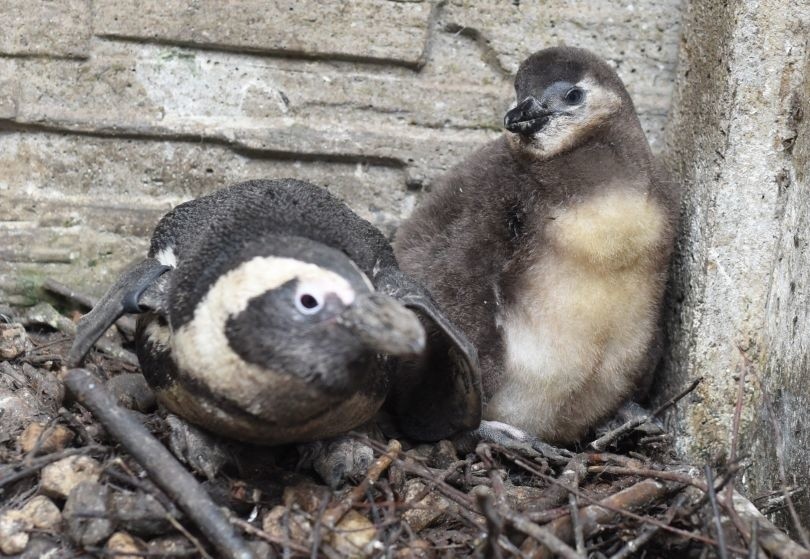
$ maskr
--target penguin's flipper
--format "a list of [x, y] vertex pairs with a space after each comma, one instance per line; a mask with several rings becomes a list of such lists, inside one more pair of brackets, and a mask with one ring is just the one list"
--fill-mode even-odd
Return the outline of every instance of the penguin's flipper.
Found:
[[395, 376], [392, 380], [391, 401], [400, 429], [409, 437], [421, 440], [437, 440], [448, 437], [456, 433], [478, 427], [482, 412], [481, 375], [476, 349], [466, 337], [441, 311], [426, 289], [399, 270], [394, 273], [386, 274], [381, 289], [397, 299], [404, 305], [417, 313], [425, 324], [427, 335], [427, 348], [425, 354], [414, 360], [403, 359]]
[[157, 304], [159, 296], [151, 289], [161, 276], [171, 268], [152, 258], [147, 258], [128, 268], [93, 308], [90, 312], [83, 316], [78, 324], [75, 338], [68, 357], [68, 365], [75, 368], [79, 365], [95, 343], [113, 323], [125, 313], [140, 313], [151, 309]]

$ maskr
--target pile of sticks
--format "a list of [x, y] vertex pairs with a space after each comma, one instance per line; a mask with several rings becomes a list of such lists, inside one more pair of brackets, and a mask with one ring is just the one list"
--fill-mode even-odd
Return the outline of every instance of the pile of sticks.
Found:
[[[74, 454], [94, 454], [127, 466], [132, 483], [149, 492], [172, 513], [173, 526], [190, 544], [179, 556], [246, 558], [279, 555], [286, 557], [340, 557], [344, 556], [411, 557], [461, 556], [508, 557], [686, 557], [693, 556], [810, 558], [810, 552], [777, 527], [737, 490], [735, 481], [746, 466], [733, 452], [728, 462], [719, 466], [682, 464], [673, 456], [668, 435], [643, 436], [635, 428], [672, 407], [695, 388], [699, 379], [644, 418], [629, 422], [590, 442], [564, 462], [553, 462], [529, 448], [507, 448], [482, 442], [473, 453], [460, 454], [448, 440], [436, 445], [411, 446], [397, 440], [380, 441], [353, 435], [375, 450], [376, 458], [363, 478], [340, 491], [330, 491], [311, 476], [305, 486], [319, 488], [309, 506], [296, 500], [296, 487], [290, 487], [283, 498], [253, 498], [250, 512], [224, 509], [134, 415], [119, 407], [97, 376], [81, 368], [63, 372], [64, 383], [76, 400], [52, 420], [64, 423], [79, 434], [71, 448], [0, 466], [0, 492], [18, 502], [35, 494], [37, 471], [51, 462]], [[47, 324], [70, 335], [70, 320], [52, 314], [41, 316], [43, 308], [29, 313], [29, 323]], [[795, 492], [786, 488], [768, 497], [768, 513], [783, 507], [790, 509]], [[104, 361], [120, 360], [125, 371], [132, 368], [131, 358], [121, 347], [109, 347]], [[231, 487], [260, 488], [261, 479], [223, 479]], [[283, 507], [280, 531], [271, 530], [266, 519], [274, 508]], [[107, 439], [87, 435], [90, 421], [102, 425]], [[76, 296], [55, 283], [50, 287], [64, 297]], [[111, 555], [108, 549], [84, 549], [96, 555]], [[336, 543], [339, 536], [351, 541], [352, 549]], [[356, 529], [345, 522], [349, 517], [362, 520]], [[59, 359], [59, 351], [51, 347], [49, 357]], [[794, 531], [806, 538], [798, 521]], [[147, 477], [152, 481], [147, 485], [137, 480]]]

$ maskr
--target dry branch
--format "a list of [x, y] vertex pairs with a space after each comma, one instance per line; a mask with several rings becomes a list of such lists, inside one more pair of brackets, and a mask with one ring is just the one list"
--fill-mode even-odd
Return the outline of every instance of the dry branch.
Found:
[[701, 376], [692, 382], [686, 389], [669, 399], [652, 412], [640, 418], [635, 418], [612, 430], [590, 443], [590, 447], [598, 451], [603, 451], [613, 442], [617, 440], [641, 425], [656, 417], [675, 404], [695, 389], [702, 379]]
[[401, 449], [401, 444], [396, 439], [392, 439], [389, 443], [384, 454], [381, 455], [370, 467], [366, 476], [362, 482], [356, 486], [340, 501], [335, 505], [327, 509], [324, 513], [322, 519], [323, 524], [330, 528], [334, 528], [343, 517], [359, 502], [366, 496], [368, 490], [378, 481], [380, 477], [390, 466], [397, 457]]
[[155, 439], [149, 431], [116, 403], [114, 399], [104, 388], [100, 380], [84, 369], [72, 369], [65, 375], [65, 384], [79, 402], [89, 409], [104, 426], [140, 464], [158, 486], [173, 499], [219, 551], [222, 556], [231, 559], [253, 559], [253, 554], [242, 539], [235, 534], [226, 517], [192, 475], [185, 470], [162, 444]]

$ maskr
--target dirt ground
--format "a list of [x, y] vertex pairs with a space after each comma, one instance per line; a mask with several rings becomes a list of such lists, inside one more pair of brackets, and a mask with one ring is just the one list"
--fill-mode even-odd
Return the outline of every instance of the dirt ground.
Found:
[[[481, 443], [473, 453], [461, 454], [449, 440], [430, 445], [412, 445], [403, 440], [371, 440], [355, 435], [375, 451], [366, 473], [334, 491], [302, 463], [295, 448], [269, 449], [219, 441], [211, 453], [211, 439], [183, 431], [160, 410], [142, 381], [129, 346], [132, 323], [124, 319], [97, 347], [84, 367], [100, 379], [130, 414], [183, 458], [211, 498], [227, 511], [228, 521], [259, 557], [643, 557], [808, 557], [810, 553], [783, 534], [734, 490], [734, 481], [746, 467], [741, 461], [705, 467], [678, 463], [671, 449], [670, 437], [629, 430], [602, 445], [575, 447], [573, 459], [550, 460], [530, 449], [508, 449]], [[169, 496], [156, 486], [144, 470], [86, 409], [67, 394], [62, 379], [77, 311], [60, 305], [61, 314], [48, 304], [21, 311], [0, 308], [0, 556], [31, 558], [104, 557], [223, 557]], [[768, 514], [788, 506], [790, 491], [752, 500]]]

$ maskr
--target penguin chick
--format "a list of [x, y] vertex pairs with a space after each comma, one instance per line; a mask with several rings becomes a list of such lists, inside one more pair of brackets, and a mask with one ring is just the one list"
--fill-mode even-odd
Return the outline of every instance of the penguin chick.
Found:
[[516, 105], [504, 115], [505, 134], [482, 148], [449, 172], [397, 232], [395, 252], [403, 270], [425, 284], [448, 315], [478, 348], [485, 401], [484, 418], [506, 434], [511, 426], [551, 443], [573, 443], [611, 414], [632, 395], [646, 391], [652, 373], [660, 332], [659, 316], [676, 223], [679, 196], [676, 186], [665, 181], [657, 168], [628, 93], [614, 70], [598, 56], [582, 49], [562, 47], [541, 50], [522, 62], [515, 79]]
[[95, 341], [123, 312], [140, 313], [135, 344], [143, 373], [162, 405], [182, 418], [218, 434], [242, 441], [265, 444], [299, 443], [337, 436], [371, 420], [390, 393], [389, 377], [399, 357], [420, 355], [426, 343], [424, 320], [458, 356], [459, 365], [447, 374], [448, 393], [426, 394], [423, 399], [438, 407], [439, 402], [454, 401], [456, 406], [439, 417], [443, 437], [476, 424], [480, 418], [480, 384], [477, 361], [471, 345], [441, 313], [425, 290], [398, 269], [391, 246], [380, 232], [323, 189], [295, 180], [244, 182], [178, 206], [161, 219], [154, 232], [148, 256], [125, 273], [79, 325], [70, 357], [71, 365], [79, 363]]

